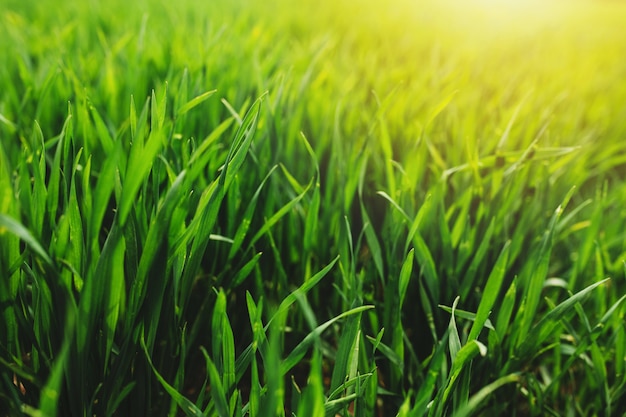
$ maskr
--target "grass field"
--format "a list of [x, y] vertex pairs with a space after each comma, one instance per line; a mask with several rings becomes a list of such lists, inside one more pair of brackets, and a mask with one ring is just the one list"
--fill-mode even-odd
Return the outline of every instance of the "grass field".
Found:
[[392, 0], [301, 0], [238, 0], [43, 1], [0, 0], [0, 416], [511, 416], [621, 416], [626, 414], [626, 262], [626, 3], [620, 1]]

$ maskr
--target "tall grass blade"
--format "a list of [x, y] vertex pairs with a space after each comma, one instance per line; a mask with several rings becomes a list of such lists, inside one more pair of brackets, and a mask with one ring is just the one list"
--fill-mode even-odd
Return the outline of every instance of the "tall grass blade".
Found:
[[486, 283], [483, 293], [482, 298], [477, 311], [475, 320], [468, 336], [468, 340], [476, 340], [483, 326], [486, 321], [495, 302], [501, 290], [503, 280], [506, 270], [510, 245], [510, 241], [507, 241], [502, 250]]

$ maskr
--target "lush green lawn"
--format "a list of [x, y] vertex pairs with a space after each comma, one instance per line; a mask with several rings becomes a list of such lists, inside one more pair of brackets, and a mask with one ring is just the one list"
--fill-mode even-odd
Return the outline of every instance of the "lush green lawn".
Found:
[[284, 415], [401, 416], [495, 415], [620, 416], [626, 413], [626, 340], [623, 303], [626, 294], [626, 4], [616, 1], [529, 2], [500, 1], [336, 0], [300, 1], [277, 0], [52, 2], [0, 0], [0, 416]]

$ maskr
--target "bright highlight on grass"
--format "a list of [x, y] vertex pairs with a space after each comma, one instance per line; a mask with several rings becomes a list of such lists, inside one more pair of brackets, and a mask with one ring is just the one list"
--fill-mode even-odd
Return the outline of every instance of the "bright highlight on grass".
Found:
[[[471, 8], [479, 9], [497, 15], [499, 14], [505, 17], [511, 17], [517, 13], [532, 13], [538, 15], [547, 14], [553, 11], [556, 6], [562, 6], [562, 3], [557, 0], [550, 1], [528, 0], [530, 1], [514, 0], [474, 0], [470, 2], [462, 2]], [[461, 2], [458, 2], [456, 6], [460, 6]]]
[[625, 4], [618, 2], [417, 1], [395, 0], [390, 5], [372, 0], [303, 1], [212, 1], [73, 3], [7, 1], [0, 9], [0, 281], [0, 416], [399, 416], [621, 416], [626, 414], [626, 238], [626, 117]]

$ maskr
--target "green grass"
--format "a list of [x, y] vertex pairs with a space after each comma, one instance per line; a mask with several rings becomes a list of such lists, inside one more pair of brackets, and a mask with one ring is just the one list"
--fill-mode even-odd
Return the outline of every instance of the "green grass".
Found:
[[626, 413], [626, 340], [623, 302], [626, 298], [626, 89], [624, 60], [626, 4], [607, 1], [552, 2], [527, 8], [512, 3], [396, 0], [384, 6], [371, 0], [304, 1], [297, 9], [285, 0], [190, 1], [28, 2], [0, 0], [0, 261], [0, 416], [276, 416], [467, 416], [492, 415], [619, 416]]

